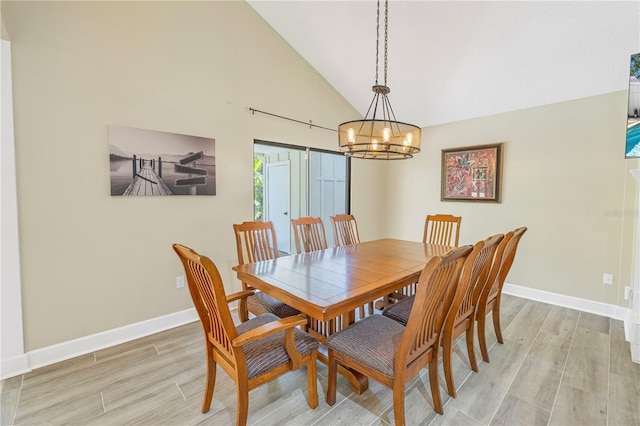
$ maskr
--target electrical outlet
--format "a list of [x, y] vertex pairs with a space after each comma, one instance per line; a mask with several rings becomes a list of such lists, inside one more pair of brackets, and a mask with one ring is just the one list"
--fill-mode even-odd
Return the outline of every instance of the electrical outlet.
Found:
[[185, 284], [185, 277], [183, 276], [178, 276], [176, 279], [176, 288], [183, 288]]
[[603, 278], [603, 284], [612, 285], [613, 285], [613, 274], [609, 273], [604, 273]]
[[631, 296], [632, 292], [632, 287], [630, 286], [625, 286], [624, 291], [624, 298], [625, 300], [629, 300]]

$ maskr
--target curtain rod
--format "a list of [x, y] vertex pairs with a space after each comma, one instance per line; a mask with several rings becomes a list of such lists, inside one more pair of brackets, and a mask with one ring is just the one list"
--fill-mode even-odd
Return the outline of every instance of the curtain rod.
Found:
[[309, 128], [315, 127], [318, 128], [335, 132], [338, 130], [314, 124], [313, 124], [311, 120], [308, 121], [310, 122], [305, 122], [287, 117], [282, 116], [275, 114], [259, 110], [249, 107], [249, 110], [254, 114], [257, 112], [263, 114], [291, 121], [309, 126]]

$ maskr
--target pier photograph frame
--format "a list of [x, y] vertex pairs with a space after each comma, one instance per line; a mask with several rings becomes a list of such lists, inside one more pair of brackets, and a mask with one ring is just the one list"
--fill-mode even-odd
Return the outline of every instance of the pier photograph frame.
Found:
[[175, 195], [216, 195], [215, 139], [204, 137], [115, 125], [109, 125], [108, 129], [110, 172], [110, 188], [112, 196], [152, 196]]

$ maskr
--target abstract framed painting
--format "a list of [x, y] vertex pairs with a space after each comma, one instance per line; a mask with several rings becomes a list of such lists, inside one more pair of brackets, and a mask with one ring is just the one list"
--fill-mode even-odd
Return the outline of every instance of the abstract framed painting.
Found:
[[196, 195], [216, 195], [215, 139], [160, 131], [118, 126], [109, 126], [109, 148], [111, 195], [116, 196]]
[[502, 155], [503, 143], [444, 149], [442, 151], [441, 201], [501, 202]]

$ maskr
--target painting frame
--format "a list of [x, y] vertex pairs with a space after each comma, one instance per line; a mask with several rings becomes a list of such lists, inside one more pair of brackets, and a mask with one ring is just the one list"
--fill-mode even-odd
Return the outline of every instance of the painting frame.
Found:
[[628, 107], [626, 127], [625, 148], [625, 159], [629, 159], [640, 158], [640, 53], [631, 54], [630, 61], [628, 100]]
[[171, 196], [175, 195], [216, 196], [216, 142], [214, 138], [163, 131], [116, 125], [108, 125], [110, 186], [111, 196]]
[[503, 147], [504, 142], [498, 143], [442, 149], [441, 168], [441, 201], [463, 201], [501, 203], [502, 177]]

